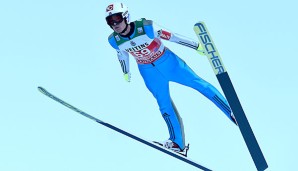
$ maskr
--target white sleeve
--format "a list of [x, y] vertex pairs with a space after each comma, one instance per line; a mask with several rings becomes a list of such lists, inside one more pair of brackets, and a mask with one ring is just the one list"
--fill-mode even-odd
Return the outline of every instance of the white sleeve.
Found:
[[129, 68], [130, 70], [129, 65], [129, 56], [128, 52], [119, 50], [117, 50], [117, 53], [118, 59], [120, 63], [122, 70], [124, 74], [129, 73]]
[[199, 46], [198, 42], [195, 41], [190, 39], [190, 38], [185, 37], [176, 33], [172, 33], [171, 37], [169, 41], [177, 43], [183, 45], [187, 47], [189, 47], [193, 49], [197, 50], [198, 46]]
[[129, 56], [128, 52], [121, 50], [119, 48], [113, 35], [114, 34], [111, 34], [108, 39], [108, 40], [110, 44], [117, 52], [118, 59], [120, 63], [121, 67], [122, 70], [124, 74], [128, 73], [129, 71]]
[[171, 32], [155, 23], [153, 23], [154, 27], [155, 36], [160, 38], [166, 40], [177, 43], [196, 50], [197, 49], [199, 45], [198, 41], [195, 41], [191, 39], [184, 36], [180, 35], [176, 33]]

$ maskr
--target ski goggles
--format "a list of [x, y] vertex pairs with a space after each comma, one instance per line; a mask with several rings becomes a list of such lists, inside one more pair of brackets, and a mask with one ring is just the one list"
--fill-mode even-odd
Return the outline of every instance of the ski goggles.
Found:
[[117, 13], [119, 14], [116, 14], [109, 16], [106, 18], [107, 24], [111, 26], [112, 25], [116, 25], [120, 23], [125, 19], [123, 18], [121, 13]]

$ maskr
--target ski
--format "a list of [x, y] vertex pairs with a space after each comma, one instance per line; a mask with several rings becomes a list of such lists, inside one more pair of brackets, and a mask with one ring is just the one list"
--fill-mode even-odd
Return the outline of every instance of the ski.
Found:
[[194, 25], [194, 30], [198, 38], [201, 45], [203, 45], [204, 50], [207, 57], [219, 82], [222, 89], [229, 103], [234, 115], [236, 119], [241, 133], [243, 137], [252, 158], [257, 169], [257, 170], [262, 171], [268, 168], [267, 163], [255, 137], [250, 125], [244, 112], [230, 78], [225, 67], [224, 66], [222, 60], [216, 47], [210, 35], [204, 22], [199, 22]]
[[113, 130], [126, 136], [142, 143], [148, 146], [167, 154], [184, 162], [189, 164], [202, 170], [208, 171], [212, 171], [211, 170], [184, 156], [180, 154], [173, 152], [170, 150], [158, 145], [139, 137], [132, 134], [114, 126], [110, 124], [96, 118], [73, 106], [64, 101], [57, 97], [52, 94], [45, 89], [41, 87], [38, 87], [38, 90], [45, 95], [59, 103], [78, 113], [96, 122]]

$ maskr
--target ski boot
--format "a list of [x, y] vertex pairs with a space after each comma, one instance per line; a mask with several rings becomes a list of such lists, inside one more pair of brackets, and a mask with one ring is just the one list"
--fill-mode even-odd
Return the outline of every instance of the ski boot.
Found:
[[231, 118], [234, 123], [238, 126], [238, 123], [233, 113], [231, 113]]
[[163, 146], [163, 147], [173, 151], [174, 152], [184, 156], [187, 157], [187, 153], [189, 149], [189, 144], [186, 146], [185, 147], [183, 150], [179, 147], [179, 145], [174, 142], [170, 140], [167, 140], [163, 142], [159, 142], [153, 141], [153, 142], [161, 146]]

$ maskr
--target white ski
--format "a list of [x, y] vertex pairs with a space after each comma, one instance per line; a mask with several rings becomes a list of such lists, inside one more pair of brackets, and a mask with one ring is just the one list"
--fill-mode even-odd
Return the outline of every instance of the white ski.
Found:
[[45, 89], [41, 87], [38, 87], [38, 90], [45, 95], [54, 100], [82, 115], [94, 121], [111, 129], [129, 137], [140, 142], [144, 144], [160, 151], [178, 159], [189, 164], [202, 170], [209, 171], [211, 170], [207, 168], [188, 158], [180, 154], [174, 152], [170, 150], [158, 145], [154, 143], [141, 138], [125, 131], [110, 124], [96, 118], [73, 106], [62, 100], [50, 93]]

